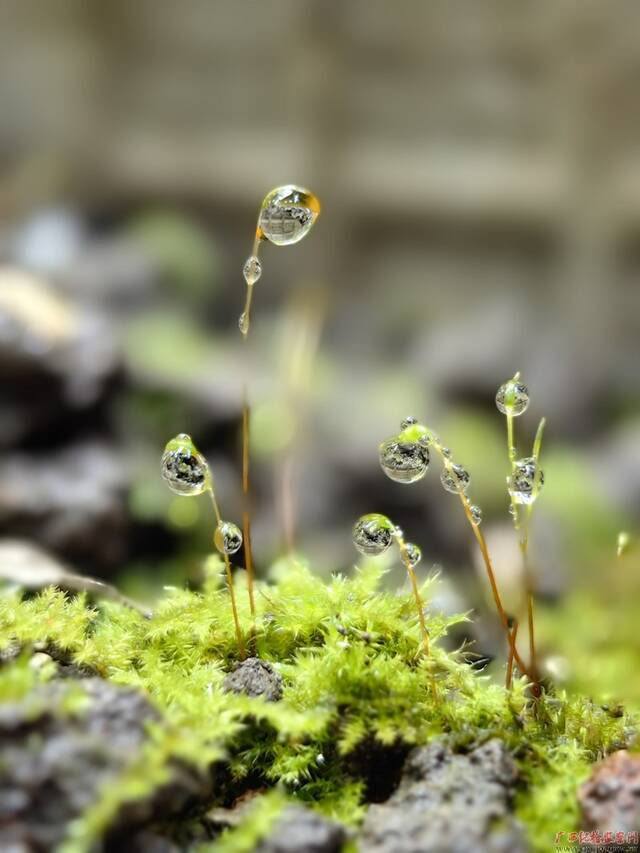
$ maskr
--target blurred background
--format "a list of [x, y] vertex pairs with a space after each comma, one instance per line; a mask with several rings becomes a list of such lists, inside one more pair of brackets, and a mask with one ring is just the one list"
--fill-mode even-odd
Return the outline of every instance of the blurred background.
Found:
[[[561, 684], [640, 703], [637, 672], [640, 564], [635, 542], [640, 506], [639, 312], [640, 230], [640, 121], [637, 108], [640, 9], [634, 2], [423, 2], [284, 0], [258, 3], [61, 0], [2, 0], [0, 8], [0, 527], [0, 567], [7, 575], [53, 557], [151, 602], [166, 584], [198, 583], [211, 540], [210, 505], [169, 494], [158, 473], [162, 446], [177, 432], [190, 432], [211, 463], [224, 516], [241, 519], [240, 419], [245, 376], [253, 409], [252, 457], [255, 559], [263, 577], [292, 543], [318, 573], [352, 569], [356, 561], [349, 531], [362, 512], [385, 511], [424, 549], [423, 576], [439, 565], [443, 577], [434, 607], [478, 612], [469, 634], [489, 657], [501, 644], [472, 538], [455, 497], [442, 492], [437, 469], [412, 487], [393, 484], [380, 471], [376, 446], [409, 414], [428, 422], [472, 473], [471, 497], [484, 510], [484, 524], [511, 610], [520, 607], [520, 563], [505, 490], [507, 463], [504, 423], [493, 402], [496, 388], [519, 369], [530, 389], [532, 404], [517, 424], [520, 456], [527, 455], [540, 416], [548, 418], [542, 458], [547, 483], [536, 507], [533, 546], [542, 648], [548, 670]], [[323, 213], [305, 242], [288, 248], [265, 245], [250, 342], [244, 347], [236, 324], [245, 294], [241, 268], [250, 251], [260, 202], [270, 188], [291, 181], [311, 188], [323, 202]], [[402, 569], [390, 563], [389, 583], [403, 584]], [[630, 545], [617, 557], [619, 532], [630, 532]]]

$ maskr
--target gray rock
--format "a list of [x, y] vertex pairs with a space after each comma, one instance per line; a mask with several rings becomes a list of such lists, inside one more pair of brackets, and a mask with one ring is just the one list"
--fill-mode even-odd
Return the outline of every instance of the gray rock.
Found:
[[224, 680], [223, 687], [225, 691], [245, 694], [252, 697], [261, 696], [269, 701], [278, 701], [282, 696], [282, 677], [275, 670], [271, 664], [256, 657], [251, 657], [236, 666], [233, 672], [229, 673]]
[[345, 829], [339, 824], [328, 820], [309, 809], [297, 806], [291, 806], [286, 808], [272, 829], [268, 837], [258, 844], [255, 853], [340, 853], [346, 838]]
[[386, 803], [372, 806], [367, 814], [360, 838], [360, 853], [469, 853], [522, 853], [527, 849], [520, 827], [512, 815], [510, 805], [517, 774], [515, 763], [501, 741], [494, 739], [466, 754], [456, 754], [441, 740], [413, 751], [407, 759], [399, 788]]
[[107, 571], [123, 562], [128, 524], [126, 505], [127, 471], [122, 456], [111, 446], [96, 442], [84, 442], [44, 457], [37, 454], [17, 453], [0, 460], [0, 480], [3, 485], [0, 495], [0, 532], [36, 540], [48, 549], [78, 565], [90, 567], [91, 572]]
[[[0, 850], [11, 849], [12, 845], [22, 845], [26, 850], [43, 851], [55, 849], [65, 836], [70, 823], [95, 801], [96, 793], [102, 785], [120, 776], [138, 755], [147, 736], [145, 725], [159, 716], [142, 693], [94, 677], [71, 685], [67, 680], [50, 682], [39, 687], [20, 702], [0, 704]], [[113, 832], [125, 834], [155, 817], [164, 817], [181, 808], [190, 797], [204, 792], [207, 783], [185, 767], [176, 767], [170, 782], [150, 799], [128, 804], [120, 810]], [[59, 713], [70, 690], [84, 690], [89, 704], [75, 715]]]
[[632, 832], [640, 831], [640, 757], [621, 749], [609, 756], [595, 768], [590, 778], [580, 789], [579, 798], [583, 816], [582, 824], [585, 830]]

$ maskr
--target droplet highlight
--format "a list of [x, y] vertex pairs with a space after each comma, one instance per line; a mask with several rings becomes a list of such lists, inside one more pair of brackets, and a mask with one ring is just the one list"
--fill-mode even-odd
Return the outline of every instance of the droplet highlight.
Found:
[[408, 542], [404, 545], [406, 558], [411, 568], [415, 568], [418, 565], [422, 558], [422, 553], [420, 547], [413, 543]]
[[260, 278], [262, 274], [262, 266], [259, 258], [255, 255], [251, 255], [245, 262], [243, 269], [243, 274], [245, 281], [248, 286], [253, 286]]
[[190, 496], [202, 494], [209, 486], [209, 469], [207, 461], [195, 446], [190, 436], [186, 434], [180, 434], [168, 442], [163, 453], [161, 464], [161, 474], [171, 491], [182, 496]]
[[391, 520], [382, 514], [372, 513], [360, 517], [353, 528], [352, 535], [354, 547], [362, 554], [368, 556], [377, 556], [383, 553], [391, 546], [395, 533], [395, 528]]
[[221, 521], [216, 528], [214, 535], [214, 544], [216, 548], [221, 554], [232, 555], [236, 553], [242, 547], [243, 539], [242, 533], [238, 526], [232, 522], [226, 521]]
[[481, 524], [483, 516], [482, 510], [479, 506], [475, 505], [471, 505], [469, 509], [473, 525], [477, 527]]
[[514, 461], [512, 472], [508, 479], [508, 492], [514, 503], [522, 505], [530, 505], [535, 501], [539, 492], [544, 484], [544, 473], [533, 456]]
[[470, 473], [460, 465], [453, 463], [444, 467], [441, 473], [441, 482], [445, 490], [451, 493], [456, 494], [465, 493], [470, 483]]
[[320, 212], [320, 203], [316, 196], [308, 190], [302, 187], [294, 185], [285, 185], [272, 190], [265, 198], [261, 207], [258, 224], [260, 234], [272, 243], [281, 246], [295, 244], [304, 238], [312, 228]]
[[530, 400], [528, 389], [526, 385], [518, 380], [512, 379], [500, 386], [496, 394], [495, 400], [497, 408], [502, 414], [514, 416], [518, 416], [524, 413], [528, 407]]
[[426, 474], [429, 463], [429, 449], [420, 441], [408, 441], [402, 440], [402, 436], [397, 436], [384, 441], [379, 448], [379, 460], [384, 473], [392, 480], [399, 483], [408, 484], [418, 481]]

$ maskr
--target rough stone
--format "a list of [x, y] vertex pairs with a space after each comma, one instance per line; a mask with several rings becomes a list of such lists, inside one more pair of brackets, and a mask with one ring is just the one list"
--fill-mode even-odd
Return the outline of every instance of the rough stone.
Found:
[[229, 673], [224, 680], [223, 687], [228, 692], [243, 693], [251, 697], [261, 696], [268, 701], [278, 701], [282, 696], [282, 677], [275, 670], [271, 664], [256, 657], [251, 657], [236, 666], [233, 672]]
[[262, 840], [256, 848], [256, 853], [340, 853], [346, 838], [344, 826], [326, 819], [309, 809], [298, 806], [290, 806], [285, 809], [273, 827], [268, 837]]
[[3, 486], [0, 496], [0, 530], [17, 537], [35, 539], [46, 548], [80, 566], [89, 567], [90, 573], [107, 572], [122, 563], [128, 525], [126, 505], [127, 471], [120, 455], [111, 445], [95, 442], [84, 442], [45, 456], [33, 453], [17, 453], [0, 461], [0, 480]]
[[465, 754], [456, 754], [441, 740], [411, 752], [406, 762], [399, 787], [386, 803], [372, 806], [367, 814], [360, 838], [360, 853], [469, 853], [523, 853], [527, 849], [521, 829], [510, 810], [513, 788], [517, 780], [517, 767], [501, 741], [494, 739]]
[[[93, 803], [100, 786], [119, 776], [136, 757], [147, 736], [145, 725], [159, 716], [142, 693], [92, 677], [72, 684], [67, 680], [54, 681], [40, 686], [21, 701], [0, 704], [0, 850], [19, 849], [42, 851], [55, 849], [64, 837], [70, 822]], [[184, 767], [176, 767], [169, 783], [149, 799], [129, 804], [121, 809], [112, 832], [121, 833], [140, 827], [155, 817], [164, 817], [180, 809], [190, 797], [203, 793], [206, 782]], [[70, 691], [83, 690], [89, 703], [76, 714], [60, 714], [60, 708]]]
[[579, 797], [583, 818], [583, 829], [602, 831], [626, 832], [640, 831], [640, 756], [630, 754], [624, 749], [612, 754], [595, 768], [590, 778], [580, 789]]

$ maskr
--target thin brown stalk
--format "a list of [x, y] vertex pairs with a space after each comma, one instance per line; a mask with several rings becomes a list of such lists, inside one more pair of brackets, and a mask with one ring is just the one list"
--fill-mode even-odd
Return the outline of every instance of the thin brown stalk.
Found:
[[[225, 552], [223, 555], [225, 566], [226, 581], [230, 599], [235, 630], [239, 654], [242, 659], [246, 656], [242, 630], [240, 624], [237, 607], [231, 565], [229, 557]], [[210, 482], [208, 490], [212, 503], [217, 527], [222, 521], [217, 500], [212, 486]]]
[[506, 690], [511, 690], [513, 673], [514, 656], [513, 651], [516, 647], [517, 634], [518, 630], [518, 622], [514, 619], [512, 628], [510, 632], [512, 641], [510, 644], [510, 649], [507, 664], [505, 683]]

